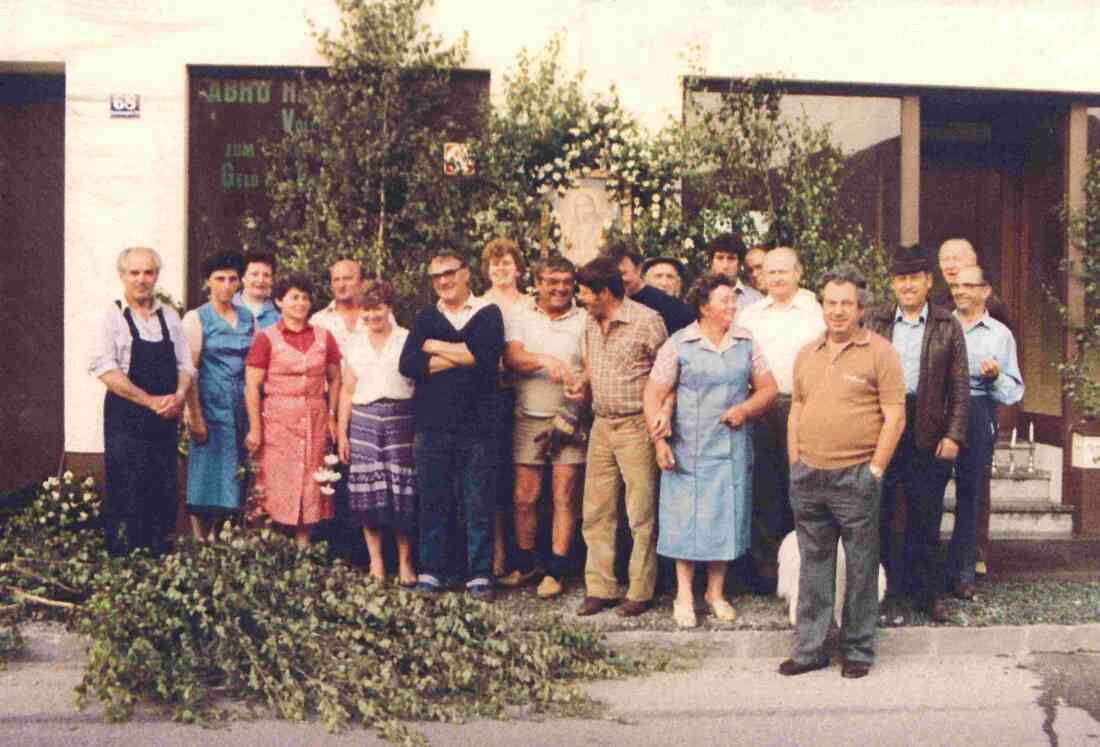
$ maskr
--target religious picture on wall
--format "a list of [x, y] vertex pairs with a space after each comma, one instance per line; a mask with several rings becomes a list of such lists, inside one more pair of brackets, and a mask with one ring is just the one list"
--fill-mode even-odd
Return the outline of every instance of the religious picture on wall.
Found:
[[562, 230], [562, 254], [576, 265], [581, 266], [597, 256], [603, 242], [603, 225], [617, 217], [618, 208], [614, 198], [604, 189], [605, 179], [597, 177], [583, 177], [576, 179], [577, 186], [561, 197], [555, 193], [551, 198], [551, 205], [556, 219]]

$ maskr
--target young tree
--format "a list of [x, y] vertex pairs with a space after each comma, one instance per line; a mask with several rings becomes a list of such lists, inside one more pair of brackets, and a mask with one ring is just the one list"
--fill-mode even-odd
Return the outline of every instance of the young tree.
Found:
[[[828, 127], [814, 128], [805, 117], [792, 121], [784, 118], [779, 104], [784, 94], [780, 85], [758, 81], [731, 80], [716, 91], [696, 76], [685, 80], [685, 126], [686, 178], [694, 182], [694, 194], [702, 196], [692, 222], [695, 235], [715, 234], [715, 223], [729, 224], [752, 240], [795, 246], [804, 266], [803, 284], [815, 288], [822, 273], [841, 262], [853, 263], [865, 273], [877, 294], [885, 291], [887, 279], [883, 249], [868, 239], [859, 224], [851, 220], [842, 193], [845, 174], [844, 153], [832, 142]], [[758, 235], [749, 211], [763, 212], [770, 227], [764, 235]]]
[[436, 246], [460, 240], [465, 231], [462, 191], [472, 188], [469, 181], [442, 178], [442, 144], [449, 136], [461, 139], [466, 130], [477, 126], [480, 101], [459, 95], [453, 75], [468, 59], [465, 39], [448, 46], [419, 19], [431, 0], [335, 0], [343, 19], [338, 33], [313, 32], [328, 67], [326, 78], [302, 82], [307, 125], [264, 147], [270, 215], [246, 218], [245, 245], [265, 245], [278, 253], [281, 269], [311, 273], [323, 295], [327, 285], [327, 267], [338, 258], [355, 258], [371, 273], [388, 278], [410, 303], [427, 292], [422, 273], [427, 252]]

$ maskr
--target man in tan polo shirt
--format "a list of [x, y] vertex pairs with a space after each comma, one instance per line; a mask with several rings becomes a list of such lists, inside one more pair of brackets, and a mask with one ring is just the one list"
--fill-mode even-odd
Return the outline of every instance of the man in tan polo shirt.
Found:
[[790, 499], [794, 513], [801, 563], [798, 604], [796, 613], [797, 643], [791, 658], [780, 663], [779, 674], [791, 676], [823, 668], [830, 663], [823, 649], [834, 607], [837, 540], [843, 541], [847, 567], [843, 622], [840, 638], [843, 677], [860, 678], [870, 671], [878, 610], [877, 596], [879, 484], [905, 425], [905, 383], [900, 359], [888, 340], [859, 326], [869, 296], [863, 276], [846, 266], [823, 276], [822, 303], [826, 334], [802, 349], [795, 359], [791, 411], [788, 423], [788, 447], [790, 463]]

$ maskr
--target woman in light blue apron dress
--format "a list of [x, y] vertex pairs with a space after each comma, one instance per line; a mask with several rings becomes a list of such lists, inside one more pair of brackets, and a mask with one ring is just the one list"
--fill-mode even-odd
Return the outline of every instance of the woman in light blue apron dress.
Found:
[[734, 325], [736, 298], [731, 280], [717, 273], [701, 277], [689, 292], [686, 302], [696, 310], [698, 321], [672, 335], [659, 351], [644, 394], [645, 413], [652, 432], [665, 430], [670, 393], [675, 395], [669, 436], [656, 438], [657, 461], [661, 469], [657, 553], [676, 560], [677, 588], [673, 617], [679, 627], [694, 627], [697, 623], [692, 585], [695, 562], [707, 563], [706, 605], [722, 621], [733, 621], [737, 614], [723, 594], [727, 564], [749, 550], [752, 495], [752, 456], [751, 419], [763, 413], [777, 397], [777, 386], [767, 364], [748, 331]]
[[185, 315], [182, 323], [198, 372], [198, 385], [192, 388], [187, 409], [187, 421], [190, 433], [187, 478], [187, 504], [193, 534], [197, 539], [210, 538], [221, 520], [241, 510], [243, 482], [237, 472], [246, 457], [243, 444], [248, 424], [243, 395], [245, 359], [251, 344], [255, 325], [254, 317], [246, 307], [233, 305], [232, 298], [239, 288], [243, 261], [237, 253], [218, 254], [205, 261], [202, 269], [210, 294], [210, 301]]

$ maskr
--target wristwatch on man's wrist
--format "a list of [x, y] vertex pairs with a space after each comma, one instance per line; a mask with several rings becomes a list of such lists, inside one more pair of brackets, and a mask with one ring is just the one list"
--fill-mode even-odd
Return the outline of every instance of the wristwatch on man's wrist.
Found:
[[881, 480], [883, 476], [883, 471], [879, 468], [873, 464], [869, 464], [869, 470], [876, 479]]

